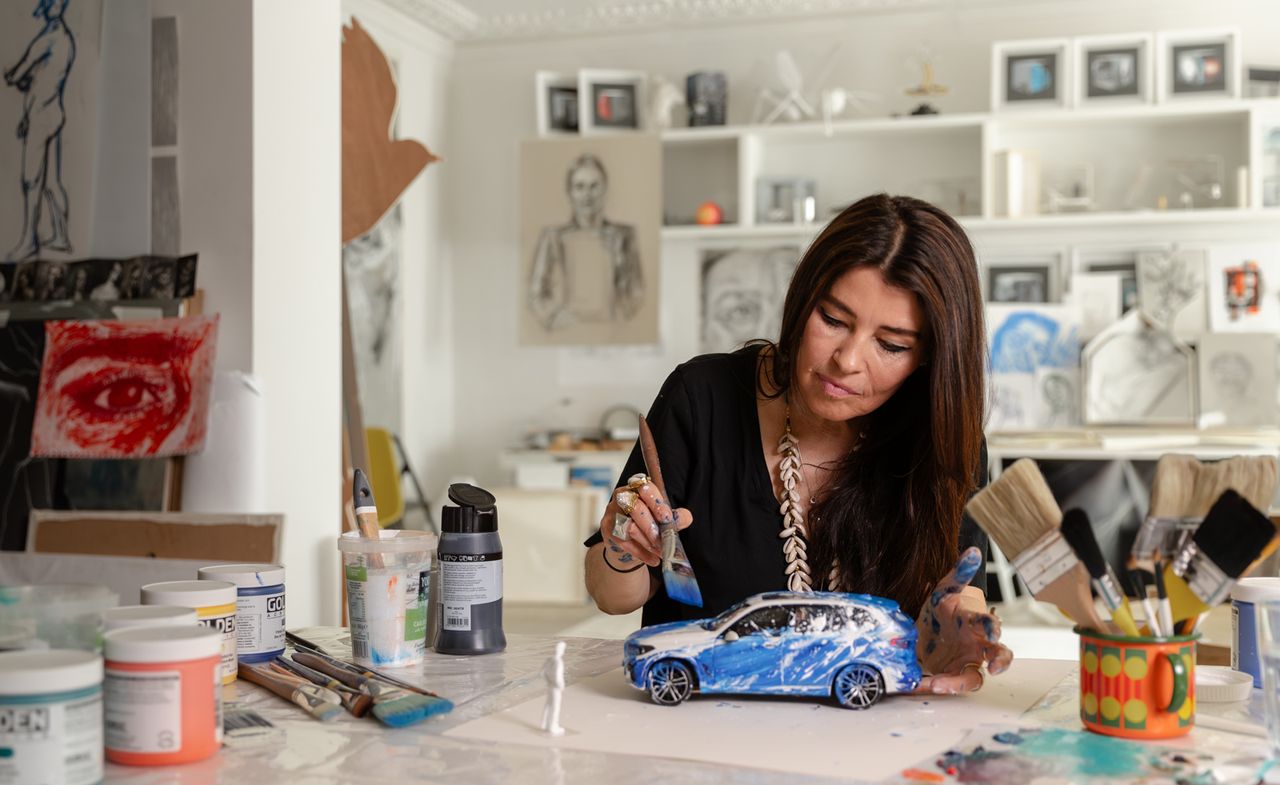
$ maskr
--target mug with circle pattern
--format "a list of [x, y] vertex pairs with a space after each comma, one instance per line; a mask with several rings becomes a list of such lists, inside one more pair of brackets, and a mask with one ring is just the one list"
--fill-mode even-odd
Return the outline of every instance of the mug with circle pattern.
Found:
[[1080, 717], [1086, 729], [1106, 735], [1137, 739], [1159, 739], [1185, 735], [1194, 726], [1195, 698], [1194, 682], [1197, 634], [1164, 638], [1134, 637], [1104, 633], [1076, 627], [1080, 640]]

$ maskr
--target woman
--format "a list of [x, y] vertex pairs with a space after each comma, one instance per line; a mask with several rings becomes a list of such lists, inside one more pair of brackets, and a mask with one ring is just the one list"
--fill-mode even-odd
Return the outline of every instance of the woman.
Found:
[[[588, 590], [602, 611], [624, 614], [644, 605], [643, 624], [711, 616], [753, 593], [787, 588], [863, 592], [895, 599], [920, 627], [918, 653], [928, 674], [920, 688], [940, 693], [980, 688], [985, 664], [994, 673], [1006, 669], [1013, 655], [999, 640], [999, 620], [986, 612], [980, 576], [985, 538], [970, 520], [962, 525], [964, 503], [985, 478], [982, 435], [985, 343], [982, 304], [973, 251], [964, 233], [949, 215], [920, 200], [876, 194], [847, 207], [817, 238], [798, 265], [785, 300], [779, 339], [728, 354], [700, 356], [680, 366], [666, 381], [649, 414], [669, 500], [643, 480], [615, 491], [585, 561]], [[662, 587], [656, 522], [675, 516], [705, 604], [695, 609], [672, 601]], [[645, 471], [638, 449], [633, 451], [623, 477]]]

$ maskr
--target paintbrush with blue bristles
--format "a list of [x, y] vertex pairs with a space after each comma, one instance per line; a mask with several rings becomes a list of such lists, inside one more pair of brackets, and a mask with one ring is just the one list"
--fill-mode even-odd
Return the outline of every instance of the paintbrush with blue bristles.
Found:
[[675, 514], [663, 482], [654, 438], [645, 418], [642, 414], [639, 418], [640, 444], [647, 473], [672, 514], [659, 522], [661, 549], [661, 564], [665, 590], [670, 598], [684, 604], [702, 608], [702, 596], [691, 565], [680, 541]]
[[334, 666], [320, 657], [303, 652], [293, 652], [292, 659], [300, 664], [329, 676], [348, 686], [368, 693], [373, 699], [372, 713], [378, 720], [391, 727], [403, 727], [452, 710], [452, 702], [444, 698], [424, 695], [408, 691], [373, 678], [356, 674]]

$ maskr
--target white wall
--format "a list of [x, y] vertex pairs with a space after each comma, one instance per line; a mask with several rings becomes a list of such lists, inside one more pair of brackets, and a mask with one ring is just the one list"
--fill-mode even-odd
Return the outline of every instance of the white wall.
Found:
[[[339, 568], [335, 540], [341, 522], [340, 383], [340, 0], [275, 0], [252, 3], [252, 86], [252, 124], [253, 175], [251, 195], [252, 223], [240, 227], [252, 240], [252, 367], [265, 389], [267, 432], [267, 507], [287, 515], [283, 558], [288, 570], [290, 625], [337, 623], [340, 618]], [[223, 192], [221, 199], [236, 199], [235, 192]]]
[[399, 137], [423, 142], [431, 152], [445, 160], [431, 164], [415, 179], [402, 197], [403, 225], [399, 307], [402, 333], [402, 408], [398, 420], [402, 425], [401, 439], [427, 494], [434, 494], [449, 477], [449, 447], [455, 438], [454, 421], [452, 283], [444, 221], [445, 175], [453, 160], [446, 136], [448, 84], [453, 43], [376, 0], [346, 0], [342, 5], [343, 19], [356, 16], [390, 60], [398, 64]]
[[[665, 302], [662, 330], [668, 341], [658, 356], [595, 361], [595, 384], [561, 384], [561, 371], [569, 368], [563, 350], [519, 347], [516, 337], [519, 252], [518, 158], [520, 141], [534, 135], [533, 73], [540, 69], [572, 71], [582, 67], [641, 69], [683, 85], [684, 74], [704, 67], [725, 70], [730, 78], [730, 123], [748, 121], [757, 88], [769, 80], [773, 55], [779, 48], [790, 48], [803, 68], [812, 70], [834, 44], [841, 44], [828, 84], [875, 91], [886, 97], [879, 112], [905, 112], [917, 102], [901, 92], [920, 78], [905, 62], [927, 41], [936, 54], [938, 80], [951, 87], [951, 94], [935, 101], [944, 113], [988, 110], [990, 44], [996, 40], [1235, 25], [1244, 29], [1244, 63], [1274, 63], [1280, 47], [1280, 9], [1273, 0], [1231, 0], [1226, 2], [1058, 0], [951, 11], [886, 13], [672, 31], [460, 46], [455, 58], [449, 117], [446, 217], [454, 275], [455, 392], [458, 439], [451, 470], [475, 474], [483, 483], [499, 482], [498, 452], [516, 442], [528, 427], [557, 419], [591, 427], [609, 405], [622, 401], [646, 409], [667, 371], [697, 350], [687, 338], [687, 319], [698, 319], [689, 290], [691, 253], [664, 253], [661, 289]], [[643, 364], [648, 377], [635, 382], [616, 363]], [[591, 361], [577, 361], [577, 369], [590, 371]]]
[[93, 255], [105, 257], [124, 257], [146, 252], [150, 247], [150, 101], [151, 59], [150, 36], [152, 12], [150, 0], [123, 0], [103, 5], [101, 48], [101, 100], [98, 107], [97, 154], [95, 158], [93, 229]]
[[[178, 172], [182, 251], [199, 253], [198, 286], [205, 291], [205, 312], [221, 314], [215, 369], [250, 371], [253, 366], [253, 184], [252, 109], [253, 67], [251, 10], [253, 0], [223, 0], [213, 3], [184, 0], [151, 0], [151, 16], [177, 18], [179, 71], [178, 80]], [[147, 73], [150, 77], [150, 23], [145, 26]], [[149, 92], [143, 129], [150, 150]], [[143, 201], [141, 211], [149, 225], [149, 201]], [[129, 253], [144, 253], [150, 245], [149, 228], [144, 246]], [[149, 158], [145, 174], [149, 192]]]

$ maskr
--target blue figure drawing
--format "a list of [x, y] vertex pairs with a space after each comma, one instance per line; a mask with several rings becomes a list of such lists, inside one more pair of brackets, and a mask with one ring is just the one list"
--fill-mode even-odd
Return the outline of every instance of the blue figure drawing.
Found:
[[1037, 367], [1069, 368], [1078, 365], [1080, 346], [1076, 327], [1065, 330], [1063, 324], [1048, 316], [1030, 311], [1019, 311], [1010, 314], [995, 332], [991, 341], [991, 370], [996, 373], [1034, 373]]
[[33, 17], [43, 20], [43, 25], [30, 42], [21, 59], [4, 72], [5, 83], [23, 93], [23, 112], [16, 130], [23, 149], [21, 184], [24, 207], [22, 235], [6, 260], [15, 261], [36, 257], [42, 249], [72, 251], [68, 227], [69, 209], [67, 192], [62, 183], [62, 133], [66, 120], [64, 90], [76, 56], [75, 40], [64, 19], [69, 0], [38, 0]]

